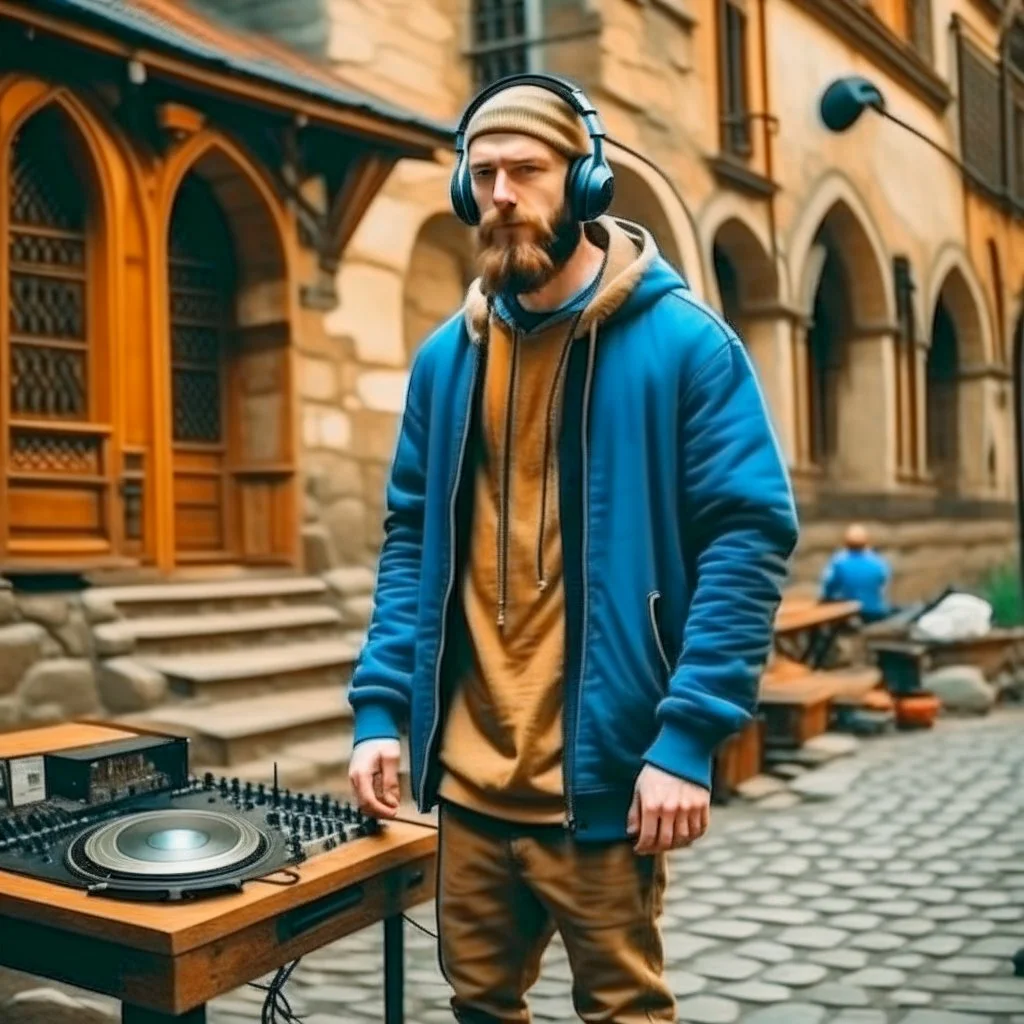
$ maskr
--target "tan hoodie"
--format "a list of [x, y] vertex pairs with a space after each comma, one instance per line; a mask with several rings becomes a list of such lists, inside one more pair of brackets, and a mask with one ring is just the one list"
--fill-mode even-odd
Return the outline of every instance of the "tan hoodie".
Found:
[[564, 601], [558, 497], [557, 443], [562, 389], [571, 342], [588, 337], [593, 345], [600, 324], [619, 308], [658, 254], [654, 240], [645, 229], [605, 216], [586, 227], [587, 233], [607, 254], [600, 282], [590, 303], [579, 315], [523, 335], [491, 310], [476, 281], [468, 291], [464, 312], [473, 342], [488, 345], [481, 409], [482, 456], [474, 483], [474, 510], [462, 595], [472, 666], [452, 691], [441, 749], [441, 798], [503, 819], [554, 824], [564, 819], [562, 768], [562, 689], [564, 646]]

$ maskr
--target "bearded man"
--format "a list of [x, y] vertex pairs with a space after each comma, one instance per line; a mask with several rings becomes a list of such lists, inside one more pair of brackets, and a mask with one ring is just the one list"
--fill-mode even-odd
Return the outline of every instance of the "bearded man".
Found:
[[542, 953], [557, 930], [573, 968], [573, 1001], [580, 1019], [628, 1024], [675, 1020], [675, 1000], [665, 979], [659, 921], [666, 882], [666, 852], [695, 842], [707, 830], [713, 755], [718, 744], [749, 721], [797, 528], [789, 482], [751, 364], [732, 328], [694, 297], [644, 228], [602, 214], [581, 224], [581, 160], [596, 156], [596, 141], [568, 88], [515, 80], [491, 90], [464, 118], [465, 167], [479, 221], [479, 274], [459, 312], [424, 341], [415, 359], [387, 494], [387, 519], [371, 627], [348, 691], [355, 718], [350, 778], [363, 811], [386, 820], [399, 808], [400, 729], [409, 727], [412, 785], [420, 811], [439, 806], [438, 932], [441, 966], [453, 989], [452, 1010], [460, 1022], [529, 1022], [526, 994], [538, 975]]

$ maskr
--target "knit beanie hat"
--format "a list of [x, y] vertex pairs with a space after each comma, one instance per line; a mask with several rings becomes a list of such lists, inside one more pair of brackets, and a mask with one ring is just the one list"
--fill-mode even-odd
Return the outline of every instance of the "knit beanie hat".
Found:
[[591, 149], [589, 134], [579, 115], [562, 97], [541, 86], [527, 84], [511, 86], [490, 97], [473, 115], [466, 130], [465, 145], [467, 149], [474, 139], [484, 134], [510, 133], [527, 135], [543, 141], [570, 160], [590, 153]]

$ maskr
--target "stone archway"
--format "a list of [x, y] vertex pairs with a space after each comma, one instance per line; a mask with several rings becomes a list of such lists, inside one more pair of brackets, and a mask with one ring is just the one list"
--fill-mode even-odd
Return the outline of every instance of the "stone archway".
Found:
[[872, 489], [885, 486], [895, 473], [895, 379], [892, 355], [895, 330], [887, 258], [881, 253], [877, 233], [845, 197], [834, 200], [809, 238], [801, 270], [799, 294], [806, 324], [803, 342], [799, 347], [798, 383], [801, 409], [801, 454], [808, 464], [846, 489]]
[[407, 356], [410, 362], [418, 347], [431, 331], [451, 316], [463, 303], [466, 291], [474, 276], [472, 231], [452, 214], [440, 213], [428, 218], [422, 225], [414, 242], [403, 284], [403, 334]]
[[685, 269], [683, 257], [664, 208], [647, 181], [635, 171], [622, 165], [613, 165], [615, 176], [615, 195], [609, 214], [640, 224], [651, 232], [661, 253], [669, 263], [685, 276]]
[[779, 276], [772, 260], [754, 229], [739, 216], [730, 214], [717, 227], [711, 241], [711, 261], [722, 314], [746, 346], [756, 368], [784, 452], [790, 459], [793, 453], [792, 366], [789, 351], [790, 330], [788, 322], [779, 316]]
[[989, 383], [982, 374], [987, 350], [986, 321], [979, 299], [961, 266], [954, 265], [939, 283], [932, 310], [925, 374], [926, 463], [931, 476], [942, 489], [955, 490], [964, 485], [981, 488], [994, 486], [999, 476], [998, 456], [986, 424], [988, 407], [991, 403]]

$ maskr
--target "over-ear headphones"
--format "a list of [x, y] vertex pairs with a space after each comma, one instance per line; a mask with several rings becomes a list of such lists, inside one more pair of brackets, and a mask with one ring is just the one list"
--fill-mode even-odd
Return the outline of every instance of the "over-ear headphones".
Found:
[[609, 209], [614, 193], [614, 174], [603, 153], [603, 140], [606, 134], [594, 106], [579, 87], [567, 80], [549, 74], [523, 73], [499, 79], [481, 91], [467, 107], [460, 121], [455, 137], [456, 161], [450, 184], [451, 204], [456, 215], [466, 224], [475, 225], [480, 222], [480, 212], [472, 193], [472, 184], [465, 143], [465, 133], [474, 114], [491, 97], [514, 85], [535, 85], [559, 95], [579, 114], [591, 139], [591, 153], [575, 159], [570, 166], [566, 182], [566, 198], [572, 218], [581, 222], [594, 220]]

